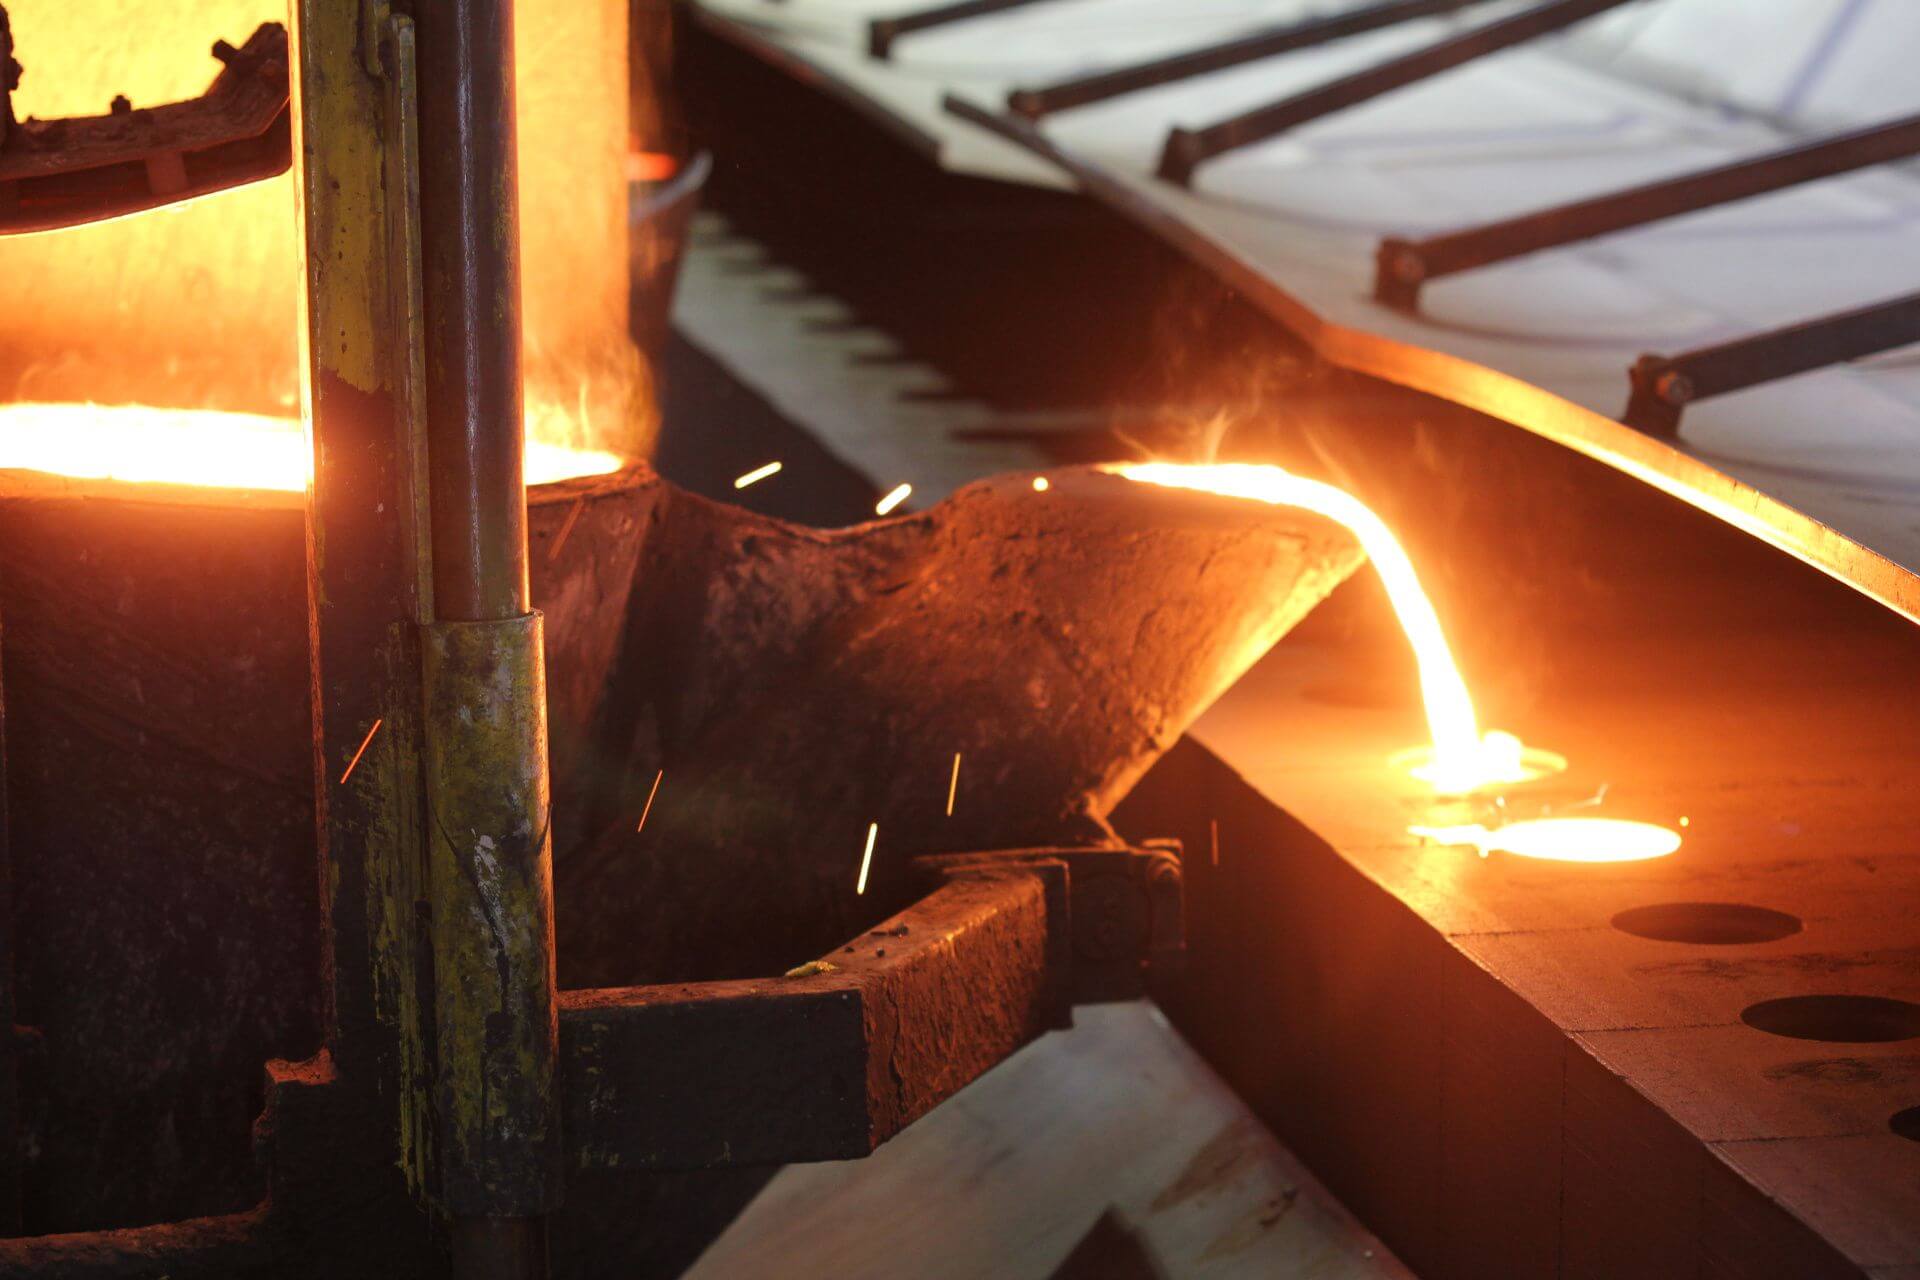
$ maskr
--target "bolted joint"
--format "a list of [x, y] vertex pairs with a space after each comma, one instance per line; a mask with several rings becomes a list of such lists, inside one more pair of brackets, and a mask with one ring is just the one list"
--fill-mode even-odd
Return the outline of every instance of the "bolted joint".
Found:
[[1642, 355], [1629, 370], [1630, 398], [1621, 419], [1624, 423], [1648, 434], [1668, 439], [1677, 438], [1683, 409], [1694, 397], [1696, 389], [1691, 379], [1668, 358], [1656, 355]]
[[1377, 301], [1400, 310], [1412, 312], [1418, 309], [1420, 293], [1428, 273], [1426, 260], [1417, 245], [1401, 239], [1389, 237], [1382, 240], [1376, 250], [1374, 295]]
[[423, 626], [429, 908], [433, 983], [432, 1042], [440, 1201], [455, 1216], [539, 1216], [559, 1206], [561, 1145], [556, 1080], [557, 1040], [546, 717], [541, 614], [493, 621], [433, 623]]

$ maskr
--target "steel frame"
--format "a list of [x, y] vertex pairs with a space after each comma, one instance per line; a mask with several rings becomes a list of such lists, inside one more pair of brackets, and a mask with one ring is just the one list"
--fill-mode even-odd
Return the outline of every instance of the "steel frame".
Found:
[[957, 2], [887, 18], [871, 20], [868, 29], [868, 50], [871, 57], [883, 60], [890, 59], [893, 44], [899, 37], [978, 17], [1043, 3], [1045, 0], [957, 0]]
[[1096, 72], [1040, 87], [1010, 91], [1006, 102], [1009, 110], [1030, 119], [1224, 69], [1267, 57], [1317, 46], [1357, 34], [1383, 29], [1409, 20], [1453, 12], [1487, 0], [1377, 0], [1355, 10], [1267, 27], [1220, 43], [1169, 55], [1144, 63]]
[[1384, 238], [1376, 253], [1375, 297], [1383, 303], [1406, 311], [1417, 310], [1422, 285], [1433, 279], [1670, 218], [1920, 154], [1920, 114], [1741, 160], [1421, 240]]
[[1489, 23], [1262, 107], [1197, 129], [1177, 127], [1168, 132], [1157, 174], [1168, 183], [1189, 187], [1199, 165], [1230, 151], [1269, 139], [1296, 127], [1519, 44], [1559, 30], [1630, 1], [1626, 0], [1549, 0], [1510, 17]]
[[1620, 421], [1652, 435], [1670, 439], [1677, 436], [1683, 409], [1691, 403], [1914, 343], [1920, 341], [1920, 292], [1671, 356], [1643, 355], [1629, 371], [1631, 394]]

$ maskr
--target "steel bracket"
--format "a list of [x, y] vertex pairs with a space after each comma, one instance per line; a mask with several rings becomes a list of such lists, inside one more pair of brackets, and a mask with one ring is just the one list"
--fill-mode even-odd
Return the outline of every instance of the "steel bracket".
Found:
[[917, 902], [834, 951], [776, 978], [573, 991], [561, 993], [561, 1092], [569, 1163], [575, 1168], [676, 1169], [848, 1159], [865, 1155], [1036, 1036], [1071, 1024], [1071, 1004], [1131, 998], [1143, 993], [1148, 965], [1169, 963], [1184, 947], [1178, 853], [1165, 845], [1143, 848], [1037, 849], [919, 859], [931, 890]]

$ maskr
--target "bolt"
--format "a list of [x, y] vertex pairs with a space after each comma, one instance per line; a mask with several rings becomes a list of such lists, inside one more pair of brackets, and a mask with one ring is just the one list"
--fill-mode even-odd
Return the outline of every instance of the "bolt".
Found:
[[1653, 383], [1653, 389], [1656, 396], [1668, 405], [1679, 406], [1687, 404], [1694, 398], [1695, 390], [1692, 380], [1679, 370], [1667, 370], [1656, 377]]

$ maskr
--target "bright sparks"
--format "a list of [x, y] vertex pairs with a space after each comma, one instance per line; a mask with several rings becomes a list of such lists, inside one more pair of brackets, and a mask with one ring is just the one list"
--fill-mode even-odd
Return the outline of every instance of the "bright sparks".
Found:
[[1048, 478], [1044, 476], [1036, 476], [1032, 482], [1032, 487], [1035, 492], [1046, 492], [1050, 487], [1050, 482]]
[[870, 868], [877, 838], [877, 823], [870, 823], [856, 885], [856, 895], [863, 895], [867, 885]]
[[1152, 462], [1119, 465], [1113, 469], [1124, 477], [1143, 482], [1306, 509], [1340, 523], [1357, 537], [1379, 575], [1416, 659], [1433, 748], [1412, 771], [1442, 794], [1462, 794], [1483, 787], [1528, 780], [1544, 770], [1531, 764], [1519, 740], [1506, 732], [1481, 734], [1472, 700], [1452, 655], [1436, 613], [1404, 549], [1384, 522], [1359, 500], [1335, 486], [1294, 475], [1276, 466], [1256, 464], [1189, 465]]
[[876, 515], [885, 516], [901, 504], [912, 493], [912, 486], [908, 483], [901, 483], [880, 499], [875, 508]]
[[[310, 480], [310, 454], [299, 419], [212, 410], [173, 409], [134, 405], [100, 406], [72, 403], [19, 403], [0, 406], [0, 469], [32, 470], [77, 478], [291, 492], [304, 492]], [[623, 464], [618, 455], [528, 441], [525, 478], [529, 485], [613, 472]]]
[[1609, 863], [1647, 860], [1672, 854], [1683, 843], [1679, 834], [1665, 827], [1643, 822], [1594, 818], [1544, 818], [1511, 823], [1492, 830], [1480, 824], [1434, 827], [1413, 826], [1408, 832], [1445, 844], [1472, 845], [1484, 856], [1494, 851], [1522, 857], [1585, 863]]
[[957, 785], [961, 764], [961, 753], [956, 752], [953, 761], [946, 807], [946, 816], [951, 817], [953, 815], [957, 793]]
[[733, 482], [733, 486], [737, 491], [779, 473], [782, 469], [783, 463], [777, 460], [765, 464], [738, 477]]
[[643, 811], [636, 826], [636, 833], [642, 833], [664, 775], [663, 767], [657, 773], [644, 806]]

